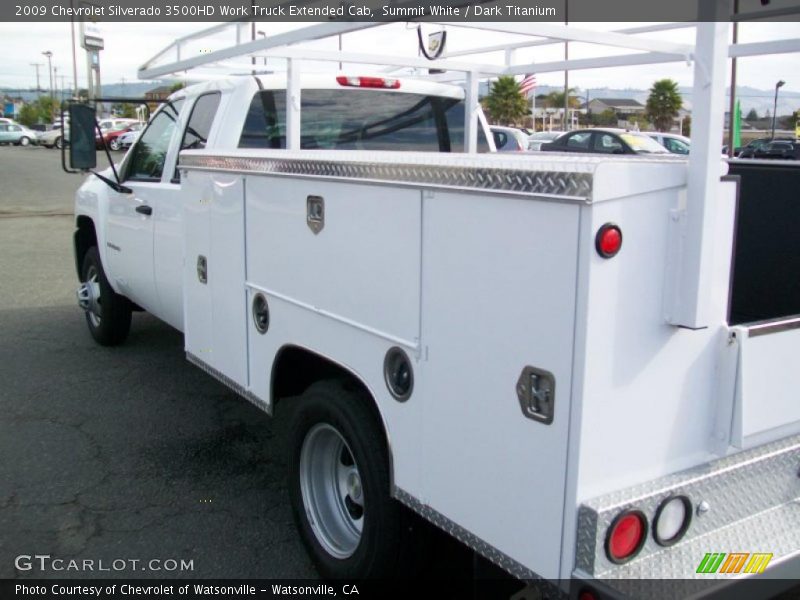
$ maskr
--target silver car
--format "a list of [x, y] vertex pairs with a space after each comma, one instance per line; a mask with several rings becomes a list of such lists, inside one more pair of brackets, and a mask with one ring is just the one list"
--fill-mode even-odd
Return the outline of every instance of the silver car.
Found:
[[22, 125], [15, 123], [0, 122], [0, 144], [11, 144], [25, 146], [38, 143], [38, 133]]

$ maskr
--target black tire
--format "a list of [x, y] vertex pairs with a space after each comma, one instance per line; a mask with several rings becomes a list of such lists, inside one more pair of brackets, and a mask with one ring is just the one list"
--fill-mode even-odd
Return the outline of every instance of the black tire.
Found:
[[[294, 518], [304, 544], [322, 576], [328, 579], [349, 579], [393, 577], [409, 568], [408, 550], [411, 537], [409, 514], [390, 496], [390, 481], [388, 451], [382, 429], [368, 406], [369, 399], [358, 393], [348, 391], [337, 381], [324, 381], [312, 385], [296, 402], [288, 431], [289, 469], [289, 489]], [[304, 446], [314, 447], [312, 440], [319, 436], [319, 431], [329, 436], [331, 429], [340, 435], [346, 445], [338, 460], [347, 465], [349, 453], [360, 477], [359, 489], [363, 491], [361, 517], [362, 527], [355, 547], [348, 556], [338, 556], [326, 546], [325, 520], [312, 506], [314, 500], [305, 501], [303, 483], [308, 468], [302, 465]], [[306, 478], [305, 490], [325, 489], [325, 485], [309, 486]], [[306, 448], [306, 466], [315, 453]], [[353, 503], [337, 503], [349, 511]], [[313, 526], [308, 515], [315, 515]], [[319, 473], [326, 473], [326, 468], [319, 468]]]
[[120, 140], [119, 142], [118, 138], [114, 138], [110, 141], [109, 146], [110, 150], [115, 151], [117, 151], [121, 149]]
[[62, 147], [63, 145], [62, 137], [57, 137], [54, 143], [55, 148], [59, 149], [59, 151]]
[[23, 136], [19, 139], [18, 143], [19, 145], [24, 147], [29, 145], [31, 141], [29, 137], [25, 136]]
[[93, 246], [87, 252], [84, 258], [81, 273], [81, 280], [84, 284], [91, 279], [97, 282], [99, 289], [99, 298], [96, 311], [86, 310], [86, 320], [91, 334], [95, 341], [104, 346], [112, 346], [121, 344], [127, 338], [131, 323], [131, 302], [126, 298], [116, 293], [110, 285], [104, 272], [97, 247]]

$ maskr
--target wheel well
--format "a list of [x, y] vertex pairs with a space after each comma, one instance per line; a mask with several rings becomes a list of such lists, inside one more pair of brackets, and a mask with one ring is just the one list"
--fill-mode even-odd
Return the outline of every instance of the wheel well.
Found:
[[356, 393], [365, 399], [386, 441], [391, 463], [392, 457], [386, 427], [373, 395], [363, 381], [345, 367], [307, 349], [296, 346], [284, 346], [279, 351], [273, 364], [271, 394], [273, 412], [282, 400], [300, 395], [314, 383], [324, 380], [336, 380], [347, 390]]
[[87, 251], [93, 246], [97, 246], [97, 240], [95, 228], [93, 221], [89, 217], [83, 216], [79, 216], [76, 221], [76, 230], [74, 234], [74, 248], [77, 274], [80, 280], [83, 261]]

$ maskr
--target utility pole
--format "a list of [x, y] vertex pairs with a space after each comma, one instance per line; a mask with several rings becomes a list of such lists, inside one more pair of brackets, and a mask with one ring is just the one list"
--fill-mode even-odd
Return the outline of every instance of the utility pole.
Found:
[[50, 50], [42, 52], [42, 55], [46, 56], [48, 60], [49, 87], [49, 93], [52, 98], [53, 94], [53, 81], [52, 62], [52, 58], [53, 54]]
[[36, 75], [36, 89], [37, 95], [40, 91], [40, 86], [39, 67], [43, 66], [43, 64], [41, 63], [30, 63], [31, 66], [34, 66]]

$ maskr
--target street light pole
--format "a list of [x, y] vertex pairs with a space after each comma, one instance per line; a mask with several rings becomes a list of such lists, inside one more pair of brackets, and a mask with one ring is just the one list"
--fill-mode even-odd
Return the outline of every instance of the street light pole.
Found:
[[47, 57], [48, 61], [49, 86], [49, 91], [51, 98], [53, 95], [53, 83], [52, 62], [52, 58], [53, 54], [50, 50], [42, 52], [42, 54]]
[[785, 84], [785, 81], [779, 80], [776, 84], [775, 88], [774, 105], [773, 109], [772, 128], [772, 132], [771, 139], [774, 140], [775, 136], [776, 120], [777, 102], [778, 92], [780, 88]]
[[38, 95], [40, 92], [40, 86], [39, 67], [44, 65], [41, 63], [29, 63], [35, 68], [36, 78], [36, 87], [37, 97], [38, 99]]

